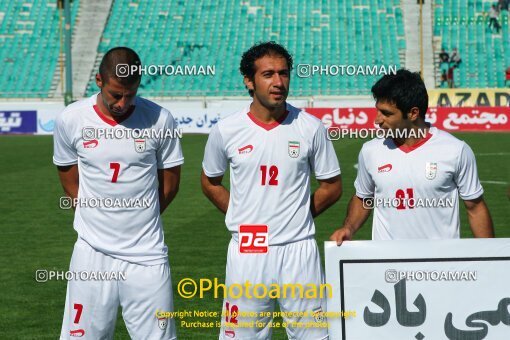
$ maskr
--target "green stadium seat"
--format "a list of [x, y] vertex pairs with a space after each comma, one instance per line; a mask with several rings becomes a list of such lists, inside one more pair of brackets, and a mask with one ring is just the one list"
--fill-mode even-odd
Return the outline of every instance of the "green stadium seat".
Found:
[[[293, 55], [296, 65], [300, 63], [331, 64], [372, 64], [377, 58], [378, 64], [401, 66], [398, 52], [405, 50], [405, 35], [400, 0], [379, 0], [380, 6], [375, 6], [368, 0], [323, 1], [313, 2], [301, 0], [284, 3], [257, 1], [244, 2], [231, 0], [217, 3], [205, 3], [189, 1], [174, 2], [139, 2], [138, 11], [131, 10], [129, 4], [133, 0], [117, 0], [113, 3], [110, 16], [98, 48], [100, 54], [122, 42], [139, 52], [143, 62], [147, 64], [152, 62], [167, 63], [177, 60], [182, 64], [214, 64], [217, 72], [215, 77], [161, 77], [162, 81], [148, 83], [148, 76], [142, 79], [141, 95], [152, 96], [158, 94], [171, 95], [218, 96], [246, 95], [238, 69], [239, 58], [246, 48], [259, 41], [273, 39], [285, 45]], [[293, 77], [292, 95], [356, 95], [369, 93], [371, 85], [377, 80], [378, 76], [356, 77], [319, 77], [301, 78]], [[117, 23], [127, 17], [134, 23], [149, 22], [150, 30], [140, 25], [135, 34], [130, 33], [134, 29]], [[164, 25], [164, 18], [160, 18], [159, 12], [167, 12], [170, 19], [181, 15], [183, 20], [171, 20]], [[92, 76], [87, 91], [88, 95], [96, 91]], [[233, 12], [227, 21], [219, 13]], [[374, 41], [373, 37], [383, 37], [383, 42]], [[384, 13], [377, 13], [378, 8], [386, 9]], [[192, 51], [192, 46], [201, 46]], [[259, 6], [256, 12], [252, 9]]]
[[[0, 98], [32, 97], [37, 98], [46, 98], [50, 96], [52, 79], [56, 70], [60, 47], [59, 28], [59, 13], [54, 0], [25, 1], [21, 0], [0, 0], [0, 11], [4, 13], [4, 17], [0, 25], [1, 47], [1, 60], [8, 63], [9, 67], [4, 67], [0, 76]], [[73, 0], [71, 14], [71, 23], [75, 22], [79, 6], [79, 0]], [[35, 24], [21, 24], [21, 20], [25, 21], [27, 18]]]

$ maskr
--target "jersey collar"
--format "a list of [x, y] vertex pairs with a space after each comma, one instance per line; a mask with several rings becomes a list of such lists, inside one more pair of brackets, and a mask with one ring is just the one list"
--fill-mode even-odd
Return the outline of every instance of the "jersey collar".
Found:
[[131, 115], [134, 111], [136, 107], [135, 105], [132, 105], [129, 109], [125, 115], [117, 119], [112, 119], [103, 114], [100, 110], [97, 104], [97, 93], [93, 98], [92, 104], [94, 110], [101, 120], [111, 126], [115, 126], [121, 123], [130, 117]]
[[260, 121], [251, 113], [249, 107], [248, 107], [247, 111], [247, 115], [252, 122], [259, 126], [267, 131], [269, 131], [275, 128], [280, 125], [287, 118], [289, 114], [289, 109], [287, 104], [286, 111], [278, 120], [268, 124]]
[[[428, 140], [432, 138], [435, 132], [435, 128], [431, 126], [430, 127], [426, 136], [417, 143], [411, 146], [408, 146], [404, 144], [397, 147], [400, 149], [400, 150], [407, 154], [417, 149], [421, 146], [425, 144]], [[397, 145], [393, 139], [392, 138], [392, 142], [396, 145]]]

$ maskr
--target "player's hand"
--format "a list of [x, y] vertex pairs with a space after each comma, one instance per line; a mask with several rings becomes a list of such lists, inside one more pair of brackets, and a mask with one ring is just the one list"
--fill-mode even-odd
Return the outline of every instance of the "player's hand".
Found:
[[353, 232], [349, 227], [342, 227], [334, 232], [330, 237], [330, 240], [333, 241], [337, 242], [338, 247], [339, 246], [341, 245], [343, 241], [352, 239], [354, 233]]

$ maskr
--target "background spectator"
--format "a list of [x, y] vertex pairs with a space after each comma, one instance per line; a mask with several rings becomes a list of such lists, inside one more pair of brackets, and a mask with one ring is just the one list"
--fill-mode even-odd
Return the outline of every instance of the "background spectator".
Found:
[[440, 53], [439, 56], [440, 62], [441, 82], [441, 87], [447, 80], [447, 74], [449, 67], [449, 53], [444, 50], [446, 49], [442, 48]]
[[448, 51], [447, 53], [443, 47], [441, 50], [441, 53], [439, 54], [440, 62], [443, 63], [448, 63], [449, 59], [449, 56]]
[[456, 67], [460, 67], [459, 66], [462, 61], [461, 56], [460, 58], [460, 54], [457, 49], [458, 48], [453, 48], [452, 55], [451, 53], [450, 60], [450, 64], [455, 64], [452, 66]]
[[449, 88], [453, 88], [455, 87], [454, 78], [454, 69], [457, 67], [453, 64], [450, 64], [450, 66], [447, 73], [447, 80], [448, 86]]
[[508, 12], [509, 0], [499, 0], [498, 2], [498, 6], [500, 11], [503, 10], [507, 10]]
[[494, 4], [493, 4], [489, 12], [489, 28], [491, 31], [492, 33], [494, 28], [496, 29], [496, 33], [499, 33], [499, 31], [501, 27], [498, 20], [499, 16], [499, 12], [498, 7]]

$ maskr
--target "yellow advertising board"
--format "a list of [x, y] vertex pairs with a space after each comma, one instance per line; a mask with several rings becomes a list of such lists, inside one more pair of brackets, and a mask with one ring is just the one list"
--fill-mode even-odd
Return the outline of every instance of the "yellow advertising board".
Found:
[[510, 89], [498, 88], [493, 89], [434, 89], [428, 91], [429, 99], [429, 107], [485, 107], [489, 106], [494, 107], [494, 106], [501, 107], [510, 106]]

